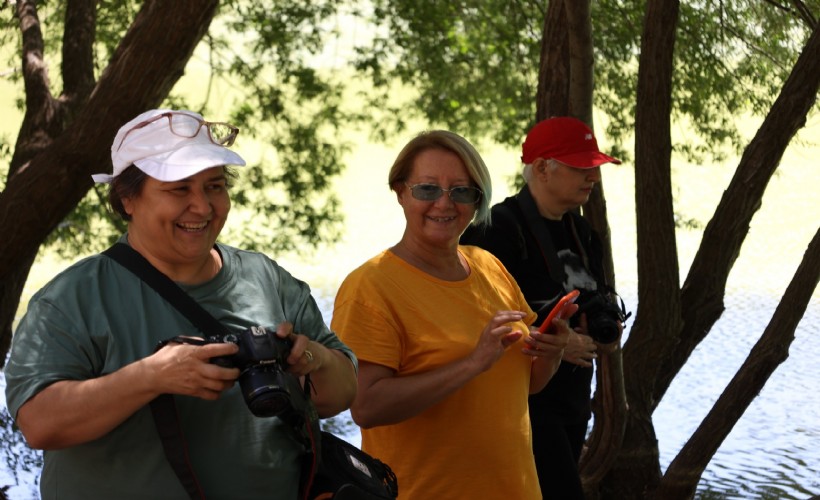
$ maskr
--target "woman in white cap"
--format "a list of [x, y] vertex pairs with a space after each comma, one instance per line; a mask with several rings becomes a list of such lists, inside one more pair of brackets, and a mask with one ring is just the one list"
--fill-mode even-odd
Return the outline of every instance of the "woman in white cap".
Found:
[[405, 214], [405, 229], [400, 241], [354, 270], [344, 281], [336, 298], [331, 326], [356, 353], [360, 361], [359, 391], [351, 411], [355, 421], [362, 427], [362, 449], [390, 464], [398, 479], [401, 498], [447, 500], [480, 499], [541, 500], [532, 453], [527, 405], [527, 394], [540, 390], [555, 371], [570, 332], [567, 323], [560, 319], [555, 334], [529, 330], [535, 318], [514, 280], [495, 257], [480, 248], [459, 246], [459, 236], [472, 221], [485, 222], [489, 215], [490, 175], [478, 152], [465, 138], [448, 131], [436, 130], [419, 134], [402, 149], [388, 174], [388, 182]]
[[500, 259], [519, 284], [529, 304], [542, 320], [565, 293], [576, 289], [582, 292], [576, 303], [581, 307], [571, 320], [575, 330], [565, 350], [560, 368], [544, 390], [530, 396], [529, 405], [533, 431], [533, 449], [544, 499], [581, 500], [583, 494], [578, 465], [591, 414], [591, 381], [598, 344], [610, 344], [620, 337], [624, 318], [621, 311], [607, 297], [610, 288], [604, 279], [602, 245], [587, 221], [573, 210], [586, 203], [595, 186], [601, 179], [600, 164], [621, 162], [599, 151], [597, 142], [590, 128], [580, 120], [570, 117], [555, 117], [539, 122], [530, 130], [522, 147], [523, 174], [527, 184], [519, 193], [494, 206], [492, 210], [493, 224], [468, 228], [460, 241], [464, 244], [482, 246]]
[[[234, 342], [197, 343], [171, 342], [156, 350], [158, 343], [172, 337], [201, 338], [202, 334], [184, 315], [121, 264], [102, 254], [83, 259], [57, 276], [32, 298], [16, 332], [6, 373], [8, 407], [31, 447], [45, 449], [41, 489], [43, 498], [169, 499], [189, 496], [164, 453], [148, 403], [164, 393], [174, 395], [178, 424], [187, 447], [183, 450], [200, 493], [208, 498], [297, 498], [303, 448], [280, 418], [260, 418], [251, 413], [237, 384], [241, 366], [222, 366], [211, 362], [212, 358], [232, 358], [240, 348]], [[231, 332], [266, 331], [293, 342], [287, 358], [288, 371], [297, 376], [310, 375], [318, 415], [331, 416], [348, 408], [356, 392], [356, 358], [327, 327], [308, 287], [261, 253], [244, 251], [216, 242], [230, 210], [228, 165], [244, 166], [245, 161], [229, 148], [239, 129], [224, 123], [210, 123], [191, 111], [150, 110], [121, 127], [112, 145], [113, 173], [93, 176], [99, 182], [110, 182], [110, 204], [128, 223], [128, 232], [120, 239], [183, 289]]]

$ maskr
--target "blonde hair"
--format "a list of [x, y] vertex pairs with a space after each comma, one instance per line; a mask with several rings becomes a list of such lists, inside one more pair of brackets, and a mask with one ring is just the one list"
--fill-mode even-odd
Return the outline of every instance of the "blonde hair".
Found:
[[490, 174], [483, 160], [478, 152], [466, 139], [455, 133], [444, 130], [423, 131], [404, 146], [398, 155], [391, 168], [388, 177], [388, 182], [391, 190], [398, 192], [401, 186], [408, 178], [412, 169], [415, 159], [421, 152], [432, 149], [438, 149], [451, 152], [460, 158], [466, 168], [471, 179], [483, 194], [477, 205], [476, 213], [472, 224], [490, 223], [490, 205], [492, 190]]

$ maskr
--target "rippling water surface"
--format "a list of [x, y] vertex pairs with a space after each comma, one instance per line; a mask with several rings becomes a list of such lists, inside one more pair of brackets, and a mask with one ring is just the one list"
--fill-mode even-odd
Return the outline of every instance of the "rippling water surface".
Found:
[[[795, 339], [789, 350], [789, 358], [776, 370], [716, 453], [702, 477], [698, 492], [710, 491], [721, 493], [723, 498], [785, 498], [804, 499], [820, 493], [820, 393], [820, 364], [816, 361], [820, 348], [820, 301], [814, 298], [796, 332]], [[662, 467], [666, 467], [695, 430], [746, 358], [768, 322], [774, 309], [773, 298], [745, 293], [727, 297], [727, 311], [692, 356], [673, 383], [653, 416], [659, 442]]]
[[[817, 355], [820, 351], [820, 301], [816, 296], [799, 326], [787, 360], [775, 372], [716, 453], [702, 477], [698, 490], [698, 497], [735, 499], [805, 499], [820, 493], [820, 375]], [[654, 421], [659, 442], [661, 466], [665, 469], [702, 420], [743, 362], [765, 327], [774, 309], [773, 298], [735, 291], [727, 297], [727, 310], [706, 339], [695, 351], [668, 391], [655, 413]], [[0, 463], [0, 486], [12, 484], [9, 497], [16, 500], [36, 498], [35, 475], [20, 470], [19, 484], [14, 485], [5, 463]], [[320, 295], [316, 297], [329, 323], [333, 299]], [[358, 429], [353, 428], [347, 438], [355, 443], [359, 442]], [[0, 403], [5, 411], [5, 399], [0, 395]]]

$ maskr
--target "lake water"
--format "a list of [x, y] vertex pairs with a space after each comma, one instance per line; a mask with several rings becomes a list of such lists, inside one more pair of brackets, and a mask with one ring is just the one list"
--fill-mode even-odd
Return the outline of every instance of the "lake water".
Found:
[[[711, 461], [701, 480], [698, 496], [702, 497], [734, 499], [806, 499], [820, 493], [820, 396], [817, 385], [820, 380], [820, 366], [815, 359], [820, 347], [820, 300], [816, 297], [799, 326], [787, 361], [775, 372], [759, 396], [748, 409]], [[750, 294], [736, 294], [727, 299], [727, 313], [718, 322], [709, 337], [695, 350], [689, 362], [674, 382], [653, 416], [659, 441], [662, 468], [666, 467], [700, 422], [743, 361], [770, 318], [775, 298]], [[19, 484], [15, 484], [5, 463], [0, 463], [0, 486], [13, 485], [8, 493], [11, 500], [37, 499], [36, 474], [19, 471]], [[329, 321], [333, 297], [317, 294], [317, 298]], [[360, 439], [356, 427], [348, 426], [348, 440], [359, 445]], [[5, 411], [5, 400], [0, 394], [0, 405]], [[6, 385], [0, 372], [0, 387]], [[634, 304], [628, 295], [626, 300]]]
[[[768, 187], [762, 207], [753, 220], [749, 235], [730, 277], [725, 302], [727, 310], [675, 380], [654, 415], [662, 468], [667, 466], [710, 409], [765, 328], [820, 221], [820, 198], [809, 192], [820, 183], [816, 147], [791, 150]], [[815, 356], [820, 352], [820, 294], [817, 290], [798, 328], [787, 361], [782, 364], [721, 446], [702, 477], [697, 497], [737, 499], [804, 499], [820, 494], [820, 367]], [[348, 171], [336, 184], [348, 222], [343, 240], [334, 247], [276, 257], [288, 270], [310, 284], [329, 323], [334, 294], [345, 275], [362, 261], [398, 241], [403, 230], [403, 214], [386, 186], [387, 171], [400, 144], [361, 147], [350, 154]], [[632, 311], [636, 311], [637, 281], [633, 179], [630, 168], [609, 166], [603, 169], [619, 291]], [[731, 169], [680, 164], [676, 169], [675, 208], [683, 216], [707, 222], [732, 174]], [[515, 151], [487, 147], [481, 151], [493, 173], [494, 202], [509, 194], [505, 181], [518, 168]], [[4, 461], [0, 461], [0, 486], [13, 485], [7, 492], [12, 500], [36, 499], [36, 474], [19, 471], [19, 484], [15, 484]], [[65, 264], [42, 258], [32, 270], [23, 302]], [[682, 280], [701, 237], [699, 230], [680, 230], [678, 240]], [[358, 431], [353, 427], [347, 438], [358, 445]]]

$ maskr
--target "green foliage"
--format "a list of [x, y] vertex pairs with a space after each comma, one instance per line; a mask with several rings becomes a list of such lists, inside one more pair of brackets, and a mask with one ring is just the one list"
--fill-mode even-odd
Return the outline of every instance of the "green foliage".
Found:
[[[182, 83], [163, 104], [230, 118], [242, 131], [238, 147], [250, 145], [241, 138], [251, 138], [262, 147], [262, 161], [241, 171], [234, 191], [236, 211], [249, 220], [228, 236], [236, 243], [271, 252], [337, 240], [342, 220], [330, 181], [341, 172], [346, 145], [340, 135], [341, 129], [368, 120], [381, 140], [402, 131], [413, 118], [454, 130], [477, 142], [486, 139], [517, 147], [534, 117], [541, 33], [545, 6], [534, 1], [464, 0], [443, 3], [432, 0], [375, 0], [368, 4], [347, 5], [331, 0], [309, 2], [228, 0], [224, 4], [190, 64], [192, 74], [204, 65], [207, 69], [194, 94]], [[706, 0], [682, 3], [676, 48], [673, 118], [697, 133], [674, 144], [680, 154], [691, 162], [719, 161], [743, 146], [737, 118], [762, 114], [768, 109], [810, 31], [807, 18], [793, 9], [800, 2], [782, 3], [753, 0]], [[595, 107], [604, 112], [610, 153], [627, 160], [634, 122], [637, 64], [645, 2], [602, 0], [592, 3], [595, 68]], [[63, 256], [102, 249], [122, 231], [123, 225], [100, 208], [106, 194], [98, 186], [54, 232], [49, 241]], [[317, 56], [337, 34], [333, 22], [343, 9], [375, 30], [374, 39], [357, 47], [353, 68], [373, 84], [355, 110], [349, 101], [350, 76], [342, 77], [316, 65]], [[104, 0], [98, 3], [94, 67], [101, 74], [142, 3], [130, 0]], [[64, 2], [39, 2], [38, 11], [46, 43], [45, 60], [57, 75], [63, 39]], [[0, 17], [0, 43], [9, 68], [19, 67], [20, 31], [9, 6]], [[3, 75], [19, 86], [18, 106], [24, 108], [23, 90], [18, 71], [6, 70]], [[801, 2], [816, 18], [820, 0]], [[10, 146], [4, 142], [0, 155], [10, 158]], [[59, 93], [59, 78], [52, 78], [53, 92]]]
[[[681, 2], [677, 34], [673, 91], [673, 119], [682, 122], [696, 132], [695, 136], [676, 141], [675, 148], [687, 161], [699, 163], [724, 161], [726, 155], [739, 152], [746, 142], [737, 128], [748, 115], [763, 116], [771, 106], [811, 31], [811, 27], [783, 3], [754, 0], [705, 0], [697, 2]], [[603, 1], [593, 3], [593, 28], [596, 57], [596, 105], [610, 117], [606, 133], [616, 144], [615, 154], [627, 159], [625, 144], [634, 130], [635, 90], [637, 83], [637, 55], [640, 48], [640, 33], [645, 2]], [[813, 13], [820, 13], [820, 1], [803, 1]]]
[[[524, 126], [534, 118], [542, 13], [536, 2], [515, 2], [491, 0], [468, 0], [444, 3], [433, 0], [378, 0], [373, 2], [373, 12], [362, 13], [366, 21], [376, 26], [378, 34], [371, 45], [358, 47], [357, 69], [370, 77], [379, 91], [373, 97], [374, 107], [393, 106], [380, 119], [381, 125], [393, 132], [402, 130], [408, 118], [420, 116], [431, 123], [440, 124], [475, 140], [491, 138], [501, 143], [519, 144]], [[417, 93], [409, 102], [396, 101], [391, 84], [394, 80], [412, 86]]]
[[[232, 0], [224, 3], [186, 70], [198, 78], [195, 86], [183, 79], [163, 103], [164, 107], [195, 110], [208, 117], [228, 118], [242, 130], [236, 147], [247, 160], [248, 152], [260, 148], [263, 161], [240, 170], [234, 192], [234, 216], [244, 221], [240, 228], [226, 232], [223, 239], [234, 244], [272, 253], [339, 240], [342, 218], [331, 181], [342, 171], [344, 153], [349, 149], [339, 136], [339, 127], [351, 128], [359, 118], [357, 114], [344, 108], [342, 97], [344, 85], [331, 73], [311, 63], [336, 33], [331, 26], [340, 3], [330, 0], [310, 2], [275, 1], [262, 3]], [[108, 187], [95, 186], [74, 210], [51, 234], [46, 244], [65, 258], [106, 248], [126, 228], [121, 220], [104, 209]], [[126, 0], [105, 0], [98, 3], [94, 62], [98, 75], [104, 70], [115, 50], [143, 3]], [[42, 2], [38, 6], [46, 48], [45, 58], [53, 75], [59, 75], [65, 5], [61, 2]], [[1, 20], [0, 43], [12, 57], [9, 66], [19, 65], [19, 27], [5, 14]], [[59, 79], [52, 77], [53, 93], [59, 93]], [[16, 80], [19, 89], [21, 110], [23, 103], [23, 84]], [[99, 172], [110, 170], [110, 165], [101, 165]], [[3, 158], [11, 156], [4, 144]]]
[[[410, 113], [435, 123], [441, 123], [474, 139], [489, 137], [506, 145], [517, 146], [534, 118], [541, 34], [544, 11], [540, 2], [463, 0], [444, 4], [433, 0], [375, 0], [373, 12], [361, 15], [380, 28], [373, 47], [360, 47], [356, 68], [369, 76], [377, 87], [387, 90], [394, 78], [419, 92], [412, 104], [395, 108], [393, 127], [400, 128]], [[737, 122], [750, 114], [760, 116], [769, 108], [810, 32], [810, 27], [787, 2], [765, 2], [757, 0], [706, 0], [682, 3], [677, 37], [672, 118], [692, 127], [696, 134], [676, 143], [678, 153], [691, 162], [720, 161], [743, 146]], [[634, 123], [638, 65], [645, 1], [601, 0], [590, 3], [595, 61], [595, 107], [605, 112], [610, 153], [628, 160]], [[820, 0], [802, 1], [815, 16], [820, 12]], [[389, 96], [383, 93], [372, 97], [381, 106]]]

